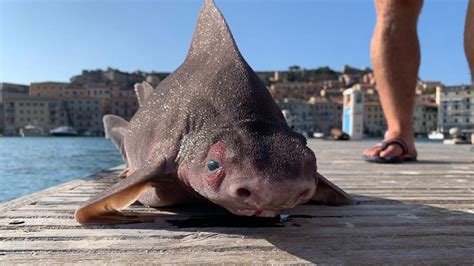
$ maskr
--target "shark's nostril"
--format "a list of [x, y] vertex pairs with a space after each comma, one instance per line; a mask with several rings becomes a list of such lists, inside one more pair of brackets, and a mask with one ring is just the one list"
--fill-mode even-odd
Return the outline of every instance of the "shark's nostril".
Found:
[[240, 189], [237, 189], [236, 193], [238, 197], [245, 199], [249, 198], [251, 196], [251, 192], [247, 189], [243, 188], [238, 188]]

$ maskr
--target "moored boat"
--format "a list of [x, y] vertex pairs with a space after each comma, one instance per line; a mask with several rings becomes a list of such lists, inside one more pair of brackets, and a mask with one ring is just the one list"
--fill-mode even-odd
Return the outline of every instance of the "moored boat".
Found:
[[63, 126], [50, 130], [50, 135], [53, 136], [78, 136], [78, 132], [73, 128], [69, 126]]
[[43, 129], [39, 127], [29, 124], [19, 130], [20, 135], [23, 137], [34, 137], [45, 136]]
[[429, 135], [428, 133], [428, 138], [434, 140], [443, 140], [444, 138], [444, 134], [438, 131], [432, 131]]

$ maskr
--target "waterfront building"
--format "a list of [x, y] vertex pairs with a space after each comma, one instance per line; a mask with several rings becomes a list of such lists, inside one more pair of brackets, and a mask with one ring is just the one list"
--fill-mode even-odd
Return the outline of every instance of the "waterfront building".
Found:
[[109, 87], [114, 86], [120, 86], [129, 88], [133, 88], [134, 84], [146, 81], [155, 87], [159, 84], [162, 79], [168, 75], [168, 73], [154, 73], [156, 72], [149, 73], [138, 71], [131, 73], [123, 72], [113, 68], [109, 68], [106, 70], [84, 70], [81, 75], [76, 75], [71, 78], [71, 84], [79, 84], [84, 86], [88, 85], [89, 86], [93, 85], [94, 86], [100, 85]]
[[438, 106], [432, 101], [432, 97], [422, 95], [418, 95], [416, 99], [414, 111], [413, 122], [414, 131], [415, 135], [420, 136], [426, 137], [427, 135], [433, 131], [436, 131], [437, 127], [438, 117]]
[[281, 80], [281, 78], [280, 71], [274, 71], [273, 77], [269, 77], [269, 80], [272, 82], [280, 82]]
[[365, 76], [366, 74], [371, 73], [371, 70], [367, 68], [363, 69], [359, 69], [351, 67], [347, 65], [344, 65], [342, 69], [341, 73], [339, 76], [339, 81], [343, 83], [345, 87], [351, 87], [355, 84], [364, 82], [364, 79], [368, 79]]
[[[285, 113], [287, 119], [294, 129], [301, 132], [307, 131], [322, 132], [328, 135], [332, 128], [342, 128], [343, 102], [342, 92], [350, 86], [364, 93], [364, 133], [368, 135], [382, 135], [387, 127], [376, 89], [373, 73], [370, 69], [360, 69], [344, 66], [341, 73], [334, 71], [327, 67], [309, 70], [294, 66], [287, 71], [258, 72], [258, 75], [267, 86], [269, 91]], [[10, 84], [10, 100], [19, 95], [27, 95], [40, 101], [57, 102], [57, 106], [63, 106], [56, 112], [64, 114], [65, 120], [58, 117], [54, 119], [77, 128], [80, 133], [95, 134], [103, 134], [101, 118], [106, 114], [114, 114], [129, 120], [133, 117], [139, 106], [134, 90], [134, 84], [147, 80], [155, 88], [169, 73], [147, 73], [139, 71], [128, 73], [109, 68], [105, 70], [84, 71], [79, 75], [72, 77], [70, 83], [58, 82], [44, 82], [32, 83], [30, 88], [22, 85]], [[473, 109], [470, 105], [466, 105], [466, 100], [456, 105], [444, 104], [449, 109], [444, 120], [437, 119], [436, 104], [441, 104], [441, 92], [435, 97], [432, 91], [435, 86], [443, 89], [441, 82], [420, 80], [417, 87], [418, 93], [413, 122], [416, 133], [422, 135], [436, 129], [434, 125], [438, 123], [446, 125], [445, 133], [454, 125], [467, 128], [474, 118], [464, 115], [454, 113], [456, 107]], [[30, 108], [29, 117], [25, 106], [18, 106], [14, 103], [14, 109], [10, 106], [8, 115], [10, 132], [16, 132], [21, 120], [40, 123], [41, 119], [51, 121], [50, 117], [42, 117], [37, 114], [44, 110]], [[0, 135], [4, 131], [5, 117], [4, 92], [0, 96]], [[87, 108], [94, 109], [98, 101], [98, 114], [88, 113]], [[15, 125], [14, 115], [17, 110], [25, 113], [19, 114]], [[57, 124], [42, 125], [49, 128]], [[35, 117], [33, 111], [37, 112]]]
[[29, 95], [34, 97], [38, 97], [59, 98], [65, 96], [65, 89], [68, 85], [68, 83], [58, 82], [39, 82], [37, 83], [31, 83], [30, 87], [30, 91]]
[[301, 133], [312, 134], [314, 131], [314, 121], [313, 114], [311, 109], [311, 105], [302, 100], [294, 99], [284, 99], [283, 101], [277, 102], [282, 111], [286, 121], [292, 130], [296, 132]]
[[101, 99], [108, 99], [111, 97], [113, 88], [111, 87], [106, 86], [102, 85], [90, 84], [92, 85], [86, 85], [85, 92], [85, 96], [90, 97]]
[[111, 95], [107, 111], [107, 113], [113, 114], [121, 117], [128, 121], [130, 120], [139, 108], [138, 99], [137, 99], [135, 91], [127, 88], [114, 87]]
[[458, 128], [463, 132], [470, 132], [474, 130], [474, 94], [472, 86], [456, 86], [438, 87], [437, 92], [437, 100], [439, 101], [438, 116], [438, 129], [441, 133], [448, 134], [451, 128]]
[[283, 83], [278, 83], [270, 85], [269, 90], [275, 100], [280, 101], [284, 101], [284, 99], [295, 99], [306, 100], [315, 95], [320, 95], [321, 86], [319, 84], [312, 82], [281, 82]]
[[[426, 136], [431, 132], [436, 130], [438, 117], [438, 108], [436, 104], [431, 101], [432, 97], [420, 95], [416, 97], [413, 121], [414, 133], [419, 136]], [[372, 136], [383, 136], [383, 135], [387, 129], [387, 124], [380, 101], [376, 100], [377, 101], [368, 101], [364, 103], [364, 134]]]
[[88, 97], [88, 92], [85, 86], [84, 86], [80, 84], [71, 83], [66, 86], [63, 97], [66, 98], [86, 97]]
[[[5, 132], [5, 125], [6, 121], [5, 114], [5, 102], [12, 98], [28, 95], [29, 91], [29, 86], [25, 85], [9, 83], [0, 83], [0, 134], [2, 135], [6, 135]], [[9, 120], [12, 117], [8, 117]]]
[[419, 80], [417, 81], [416, 92], [418, 94], [428, 94], [435, 95], [435, 94], [437, 87], [441, 87], [444, 85], [439, 81], [427, 81]]
[[375, 81], [375, 77], [373, 72], [371, 71], [363, 75], [362, 80], [364, 84], [369, 84], [375, 86], [376, 82]]
[[310, 106], [313, 119], [314, 123], [314, 132], [318, 132], [323, 133], [327, 135], [330, 134], [331, 130], [335, 128], [340, 129], [342, 128], [342, 97], [336, 98], [325, 97], [319, 96], [313, 96], [307, 101]]
[[363, 117], [364, 131], [363, 129], [365, 135], [376, 136], [383, 136], [387, 129], [387, 125], [385, 117], [383, 111], [382, 107], [379, 101], [365, 101], [364, 104], [364, 108]]
[[38, 97], [33, 97], [26, 95], [8, 98], [4, 103], [5, 117], [5, 123], [4, 134], [9, 136], [14, 135], [18, 135], [20, 129], [28, 125], [32, 125], [43, 129], [45, 133], [54, 128], [66, 123], [67, 121], [67, 112], [62, 101], [56, 98]]
[[66, 98], [83, 97], [90, 96], [91, 92], [84, 86], [80, 84], [71, 83], [51, 82], [41, 82], [39, 83], [32, 83], [31, 86], [29, 95], [33, 97], [38, 97], [61, 98]]
[[75, 97], [64, 100], [67, 111], [67, 119], [68, 123], [62, 124], [71, 126], [78, 131], [79, 135], [83, 135], [100, 136], [104, 134], [104, 129], [102, 123], [102, 117], [105, 113], [103, 107], [106, 105], [102, 102], [106, 100], [103, 100], [92, 97]]

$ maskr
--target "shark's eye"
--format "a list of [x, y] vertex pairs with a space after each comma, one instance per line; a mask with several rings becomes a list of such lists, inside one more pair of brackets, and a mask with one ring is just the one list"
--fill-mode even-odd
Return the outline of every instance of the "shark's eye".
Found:
[[219, 167], [219, 163], [213, 160], [212, 160], [208, 162], [207, 165], [207, 166], [210, 171], [214, 171], [218, 169]]

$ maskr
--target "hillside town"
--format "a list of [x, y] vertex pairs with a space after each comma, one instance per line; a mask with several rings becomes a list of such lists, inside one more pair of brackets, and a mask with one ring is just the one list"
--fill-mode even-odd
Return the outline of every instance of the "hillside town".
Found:
[[[151, 73], [139, 72], [128, 73], [110, 68], [106, 70], [85, 70], [79, 75], [71, 77], [70, 82], [37, 82], [27, 85], [7, 83], [0, 83], [0, 135], [13, 136], [29, 134], [46, 135], [53, 133], [59, 128], [69, 128], [79, 135], [86, 136], [104, 136], [102, 117], [107, 114], [114, 114], [129, 120], [139, 108], [133, 84], [145, 81], [156, 87], [169, 73]], [[363, 98], [360, 102], [364, 136], [382, 136], [386, 130], [386, 123], [377, 92], [372, 69], [358, 69], [345, 65], [339, 72], [326, 67], [308, 70], [293, 65], [287, 71], [270, 71], [257, 73], [281, 109], [291, 129], [309, 136], [318, 135], [329, 135], [332, 129], [342, 129], [344, 104], [343, 92], [349, 89], [359, 92]], [[451, 128], [458, 128], [463, 132], [472, 133], [474, 129], [474, 93], [469, 85], [447, 86], [438, 81], [425, 81], [419, 80], [416, 89], [417, 96], [413, 122], [416, 136], [426, 137], [430, 134], [446, 135]]]

